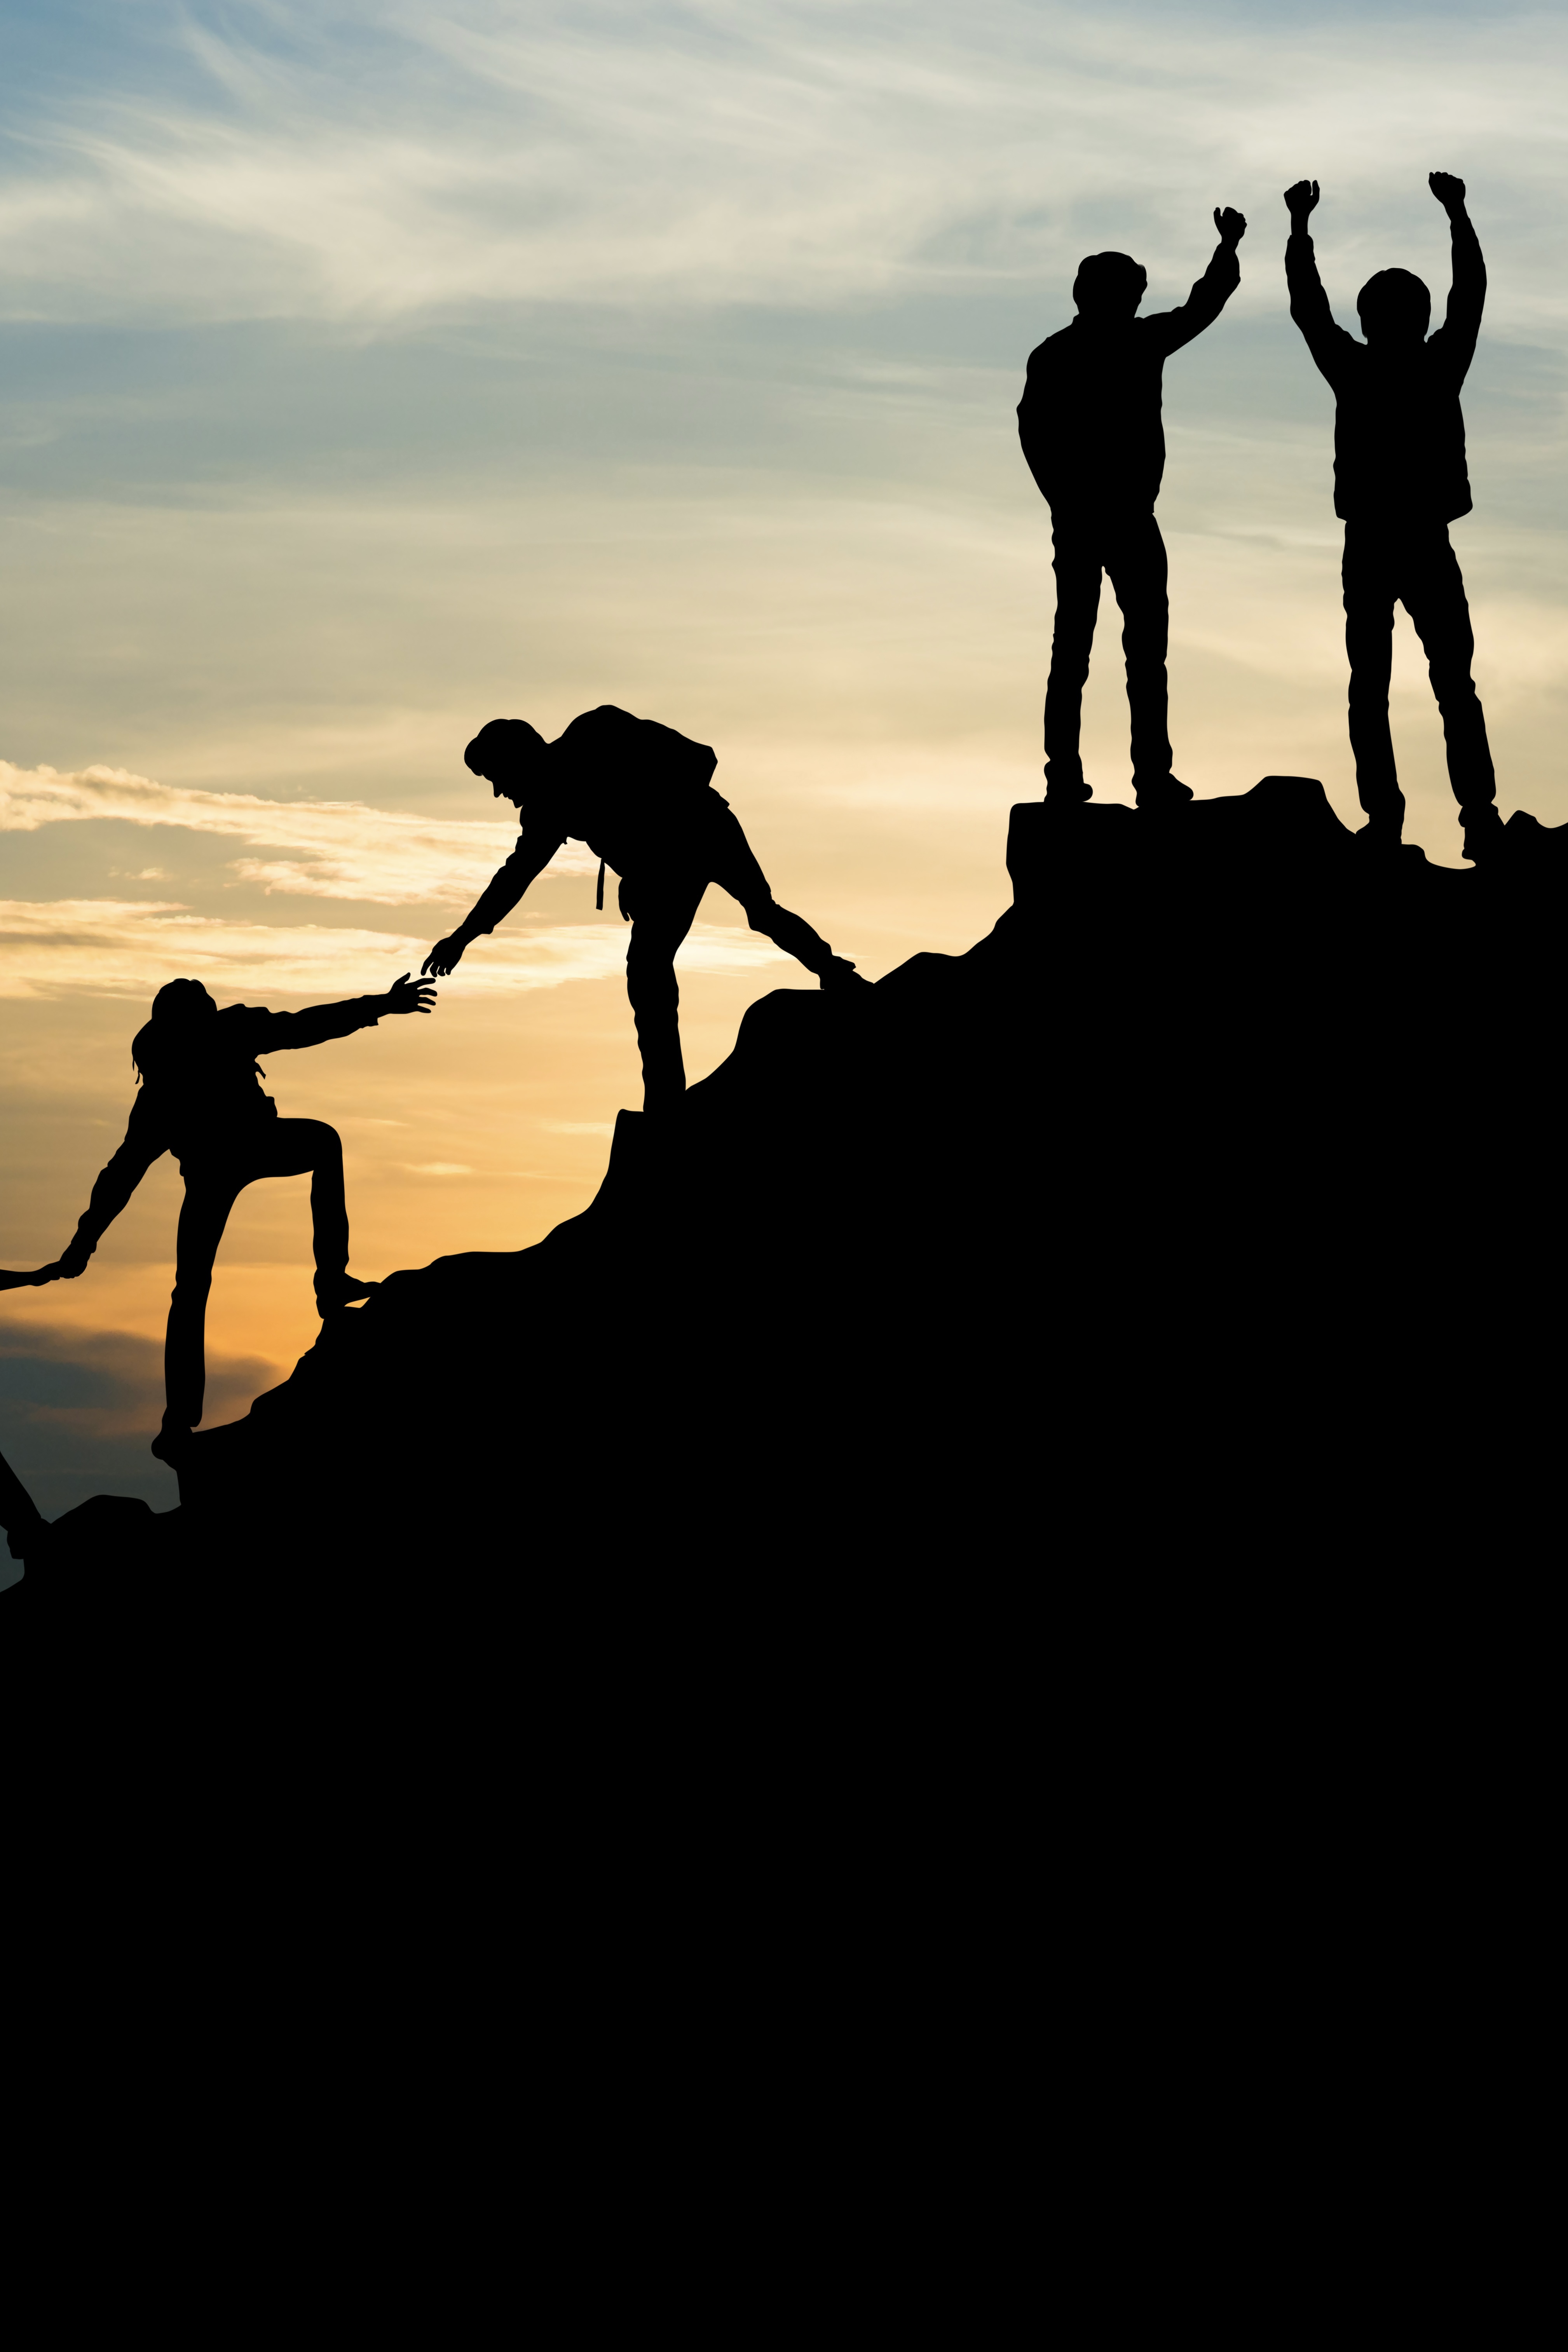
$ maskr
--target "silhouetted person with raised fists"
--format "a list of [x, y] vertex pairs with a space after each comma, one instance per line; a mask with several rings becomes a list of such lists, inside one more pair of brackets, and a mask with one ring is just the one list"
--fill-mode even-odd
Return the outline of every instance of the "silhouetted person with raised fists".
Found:
[[1503, 839], [1484, 716], [1470, 674], [1475, 645], [1460, 568], [1447, 527], [1472, 509], [1459, 392], [1476, 348], [1486, 289], [1485, 268], [1459, 178], [1434, 172], [1428, 185], [1449, 216], [1452, 246], [1452, 281], [1444, 326], [1428, 337], [1432, 299], [1423, 280], [1400, 268], [1375, 272], [1356, 298], [1364, 343], [1336, 324], [1320, 278], [1307, 221], [1321, 198], [1318, 183], [1300, 181], [1285, 193], [1291, 225], [1285, 259], [1292, 314], [1321, 373], [1336, 392], [1335, 511], [1345, 522], [1342, 581], [1350, 673], [1349, 723], [1360, 803], [1369, 821], [1361, 836], [1374, 847], [1399, 845], [1405, 805], [1398, 782], [1388, 712], [1394, 604], [1403, 602], [1421, 639], [1444, 725], [1449, 774], [1465, 830], [1465, 856], [1478, 862]]
[[167, 1150], [178, 1158], [186, 1190], [178, 1224], [176, 1272], [165, 1340], [166, 1410], [153, 1452], [165, 1460], [201, 1420], [205, 1392], [205, 1318], [215, 1259], [234, 1202], [247, 1184], [260, 1178], [310, 1173], [317, 1307], [322, 1318], [370, 1295], [371, 1286], [348, 1274], [349, 1240], [341, 1140], [335, 1129], [319, 1120], [278, 1118], [274, 1102], [260, 1090], [258, 1055], [301, 1049], [374, 1025], [383, 1015], [429, 1012], [435, 990], [405, 975], [385, 993], [283, 1014], [238, 1004], [220, 1012], [202, 982], [177, 979], [161, 989], [131, 1051], [142, 1082], [123, 1141], [93, 1185], [89, 1204], [56, 1270], [68, 1279], [82, 1274], [103, 1233], [128, 1202], [147, 1169]]
[[1081, 708], [1104, 573], [1109, 573], [1122, 615], [1135, 796], [1140, 807], [1165, 807], [1191, 801], [1191, 790], [1172, 774], [1166, 665], [1168, 640], [1167, 557], [1154, 512], [1166, 457], [1162, 416], [1163, 363], [1216, 319], [1240, 278], [1237, 249], [1247, 222], [1230, 207], [1213, 215], [1220, 244], [1184, 306], [1143, 320], [1135, 316], [1148, 283], [1145, 269], [1123, 253], [1107, 252], [1085, 257], [1074, 283], [1075, 320], [1032, 352], [1017, 420], [1025, 457], [1052, 514], [1057, 609], [1044, 720], [1047, 798], [1079, 803], [1092, 796], [1080, 762]]
[[434, 947], [421, 969], [438, 977], [452, 971], [469, 944], [507, 917], [568, 838], [583, 839], [600, 860], [599, 906], [606, 865], [619, 876], [619, 910], [633, 926], [627, 950], [627, 984], [641, 1054], [647, 1110], [662, 1109], [686, 1090], [673, 958], [694, 921], [709, 883], [717, 883], [742, 906], [749, 925], [795, 956], [827, 990], [868, 985], [803, 919], [778, 906], [736, 817], [710, 782], [717, 764], [715, 752], [659, 724], [604, 705], [575, 719], [552, 744], [522, 719], [492, 719], [466, 748], [465, 764], [521, 812], [521, 843], [458, 929]]

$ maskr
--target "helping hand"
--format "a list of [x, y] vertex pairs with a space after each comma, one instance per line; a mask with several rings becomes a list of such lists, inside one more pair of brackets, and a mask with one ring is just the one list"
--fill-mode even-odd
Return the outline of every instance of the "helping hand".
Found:
[[427, 1013], [436, 999], [436, 991], [429, 982], [423, 981], [411, 982], [409, 974], [405, 972], [385, 993], [384, 1008], [388, 1013], [398, 1014], [414, 1013]]
[[467, 942], [457, 936], [453, 935], [437, 942], [422, 965], [422, 972], [438, 977], [445, 976], [454, 970], [462, 957]]
[[1320, 200], [1320, 187], [1316, 181], [1301, 180], [1285, 192], [1284, 199], [1293, 222], [1303, 220], [1316, 206]]
[[1448, 173], [1436, 172], [1428, 174], [1428, 185], [1434, 195], [1451, 217], [1456, 211], [1463, 208], [1466, 196], [1466, 186], [1464, 181]]
[[92, 1245], [76, 1235], [62, 1254], [54, 1269], [57, 1278], [77, 1279], [86, 1269], [93, 1251]]
[[1234, 208], [1226, 207], [1222, 211], [1216, 207], [1214, 213], [1214, 222], [1221, 242], [1234, 251], [1246, 231], [1247, 224], [1245, 217]]

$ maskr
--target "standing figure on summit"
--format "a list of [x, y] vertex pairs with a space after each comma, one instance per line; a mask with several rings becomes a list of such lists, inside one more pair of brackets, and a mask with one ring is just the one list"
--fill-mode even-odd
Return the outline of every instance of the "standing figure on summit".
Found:
[[527, 721], [507, 718], [488, 722], [465, 750], [465, 764], [520, 811], [520, 843], [458, 929], [434, 946], [422, 969], [437, 978], [451, 971], [471, 942], [506, 919], [568, 838], [581, 838], [600, 859], [599, 906], [606, 863], [619, 876], [619, 910], [632, 924], [626, 961], [627, 987], [642, 1057], [646, 1110], [663, 1110], [686, 1090], [673, 959], [694, 921], [709, 883], [717, 883], [743, 907], [749, 925], [799, 960], [826, 990], [865, 988], [868, 984], [802, 918], [779, 906], [736, 817], [710, 783], [716, 754], [661, 724], [604, 705], [574, 719], [556, 741], [549, 744]]
[[1241, 213], [1227, 207], [1214, 214], [1220, 244], [1184, 306], [1143, 320], [1135, 316], [1148, 282], [1145, 269], [1123, 253], [1105, 252], [1085, 257], [1073, 285], [1077, 319], [1032, 352], [1017, 420], [1024, 456], [1052, 512], [1057, 609], [1044, 720], [1047, 797], [1079, 803], [1091, 798], [1080, 755], [1081, 707], [1104, 572], [1109, 573], [1122, 614], [1135, 797], [1140, 807], [1165, 807], [1191, 801], [1192, 791], [1173, 775], [1167, 710], [1167, 557], [1154, 513], [1165, 457], [1162, 409], [1163, 362], [1215, 321], [1240, 278], [1236, 249], [1247, 226]]
[[1460, 570], [1447, 525], [1472, 509], [1459, 393], [1477, 345], [1486, 289], [1485, 265], [1458, 178], [1434, 172], [1427, 184], [1450, 218], [1453, 277], [1444, 327], [1428, 336], [1432, 297], [1423, 280], [1400, 268], [1380, 270], [1356, 298], [1364, 343], [1336, 324], [1318, 273], [1308, 221], [1321, 196], [1317, 182], [1300, 181], [1284, 194], [1291, 223], [1285, 261], [1292, 315], [1319, 369], [1336, 393], [1335, 512], [1345, 523], [1342, 584], [1350, 673], [1349, 722], [1359, 799], [1368, 822], [1360, 837], [1373, 846], [1398, 847], [1405, 804], [1397, 779], [1388, 712], [1394, 604], [1403, 601], [1421, 639], [1444, 725], [1448, 769], [1471, 863], [1482, 859], [1503, 841], [1483, 711], [1471, 676], [1474, 639]]

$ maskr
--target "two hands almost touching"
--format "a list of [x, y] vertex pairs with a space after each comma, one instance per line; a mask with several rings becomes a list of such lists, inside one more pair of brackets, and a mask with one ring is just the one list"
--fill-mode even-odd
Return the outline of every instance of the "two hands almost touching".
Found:
[[[1301, 180], [1286, 191], [1284, 197], [1296, 233], [1304, 234], [1306, 220], [1320, 200], [1320, 186], [1316, 181]], [[1465, 209], [1466, 185], [1462, 179], [1445, 173], [1434, 172], [1428, 175], [1428, 188], [1451, 218]]]
[[1245, 217], [1239, 211], [1228, 206], [1222, 210], [1215, 207], [1213, 216], [1220, 242], [1233, 252], [1246, 232], [1247, 225]]
[[[428, 1013], [436, 999], [436, 990], [426, 980], [413, 982], [406, 971], [394, 983], [385, 994], [384, 1008], [389, 1014]], [[429, 969], [432, 959], [426, 959], [426, 970]]]

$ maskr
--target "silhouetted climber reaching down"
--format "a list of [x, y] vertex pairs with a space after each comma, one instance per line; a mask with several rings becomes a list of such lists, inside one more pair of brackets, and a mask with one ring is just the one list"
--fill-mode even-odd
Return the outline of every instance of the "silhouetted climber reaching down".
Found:
[[599, 906], [606, 865], [618, 875], [620, 913], [633, 923], [626, 961], [627, 988], [642, 1057], [646, 1108], [658, 1109], [685, 1090], [673, 958], [693, 922], [709, 883], [717, 883], [741, 904], [750, 925], [796, 958], [826, 989], [868, 985], [804, 919], [777, 905], [737, 818], [709, 782], [717, 765], [715, 752], [659, 724], [604, 705], [575, 719], [553, 744], [520, 719], [490, 720], [466, 748], [465, 763], [521, 811], [521, 842], [461, 926], [435, 946], [421, 969], [439, 977], [452, 971], [472, 940], [504, 920], [568, 838], [582, 839], [600, 859]]
[[1166, 551], [1153, 513], [1166, 457], [1161, 412], [1163, 362], [1215, 321], [1240, 278], [1236, 249], [1247, 227], [1243, 215], [1228, 207], [1213, 215], [1220, 244], [1184, 306], [1142, 320], [1134, 316], [1147, 285], [1146, 271], [1127, 255], [1109, 251], [1084, 258], [1073, 286], [1078, 318], [1032, 352], [1017, 419], [1024, 455], [1052, 514], [1057, 608], [1044, 719], [1047, 796], [1074, 803], [1090, 798], [1080, 755], [1081, 705], [1098, 613], [1102, 572], [1109, 573], [1122, 615], [1135, 796], [1140, 806], [1170, 806], [1191, 800], [1191, 791], [1172, 774], [1166, 668], [1168, 617]]
[[89, 1203], [57, 1269], [69, 1279], [81, 1275], [104, 1232], [128, 1202], [147, 1169], [167, 1150], [175, 1153], [186, 1188], [178, 1225], [176, 1276], [164, 1341], [166, 1410], [153, 1452], [162, 1458], [201, 1421], [205, 1389], [205, 1318], [215, 1258], [232, 1205], [243, 1187], [260, 1177], [310, 1173], [317, 1310], [323, 1316], [369, 1296], [371, 1286], [347, 1274], [349, 1242], [341, 1140], [334, 1128], [315, 1119], [280, 1118], [258, 1083], [258, 1055], [307, 1047], [374, 1025], [382, 1015], [428, 1012], [436, 991], [405, 974], [386, 993], [284, 1014], [238, 1004], [220, 1012], [200, 981], [174, 980], [161, 989], [131, 1051], [142, 1082], [123, 1142], [95, 1181]]
[[1503, 839], [1484, 716], [1471, 677], [1474, 641], [1462, 576], [1446, 526], [1472, 509], [1459, 392], [1476, 349], [1486, 289], [1484, 264], [1459, 178], [1434, 172], [1428, 184], [1452, 226], [1452, 281], [1444, 327], [1427, 337], [1432, 299], [1423, 280], [1398, 268], [1375, 272], [1356, 298], [1364, 344], [1335, 323], [1319, 276], [1307, 220], [1321, 198], [1318, 183], [1300, 181], [1285, 193], [1292, 226], [1285, 257], [1291, 312], [1321, 373], [1336, 392], [1335, 511], [1345, 522], [1342, 581], [1350, 672], [1349, 726], [1368, 842], [1397, 845], [1406, 806], [1398, 784], [1388, 713], [1394, 604], [1403, 601], [1422, 642], [1444, 724], [1449, 775], [1465, 830], [1465, 856], [1475, 862]]

